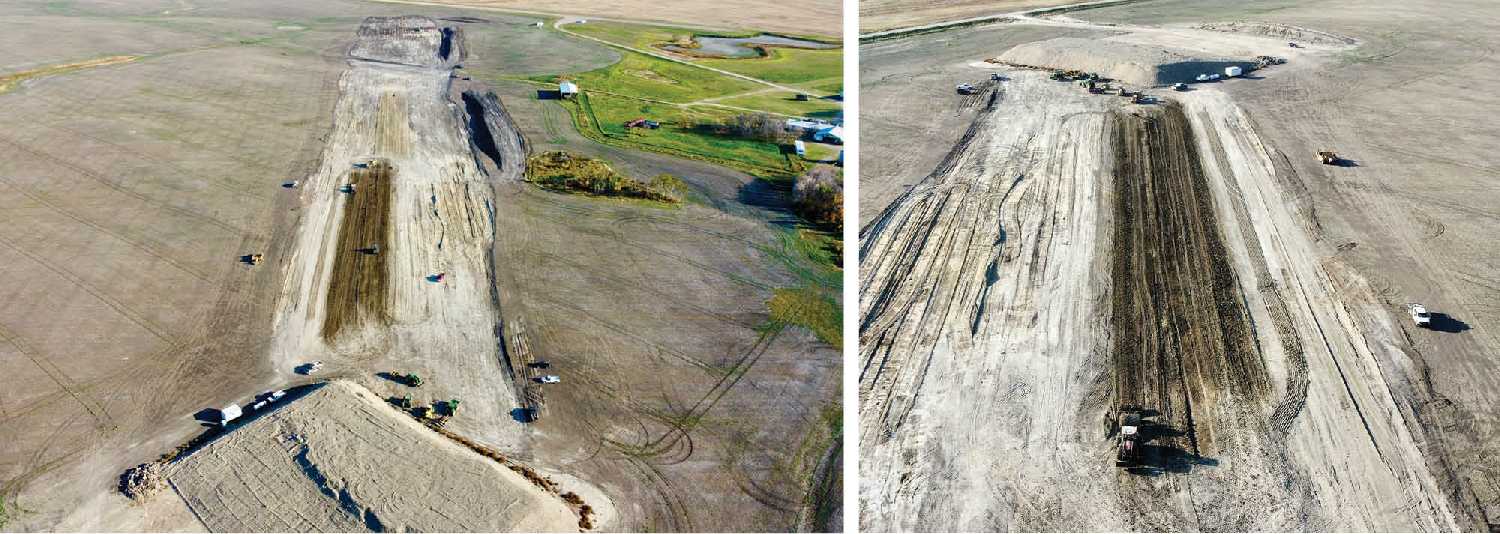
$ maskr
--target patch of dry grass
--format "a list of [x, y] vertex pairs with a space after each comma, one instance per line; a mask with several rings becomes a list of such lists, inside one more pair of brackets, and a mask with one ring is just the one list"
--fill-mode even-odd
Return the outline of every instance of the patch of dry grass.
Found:
[[120, 55], [49, 66], [10, 74], [0, 75], [0, 95], [13, 89], [25, 80], [35, 78], [66, 73], [89, 68], [125, 63], [137, 60], [142, 56]]

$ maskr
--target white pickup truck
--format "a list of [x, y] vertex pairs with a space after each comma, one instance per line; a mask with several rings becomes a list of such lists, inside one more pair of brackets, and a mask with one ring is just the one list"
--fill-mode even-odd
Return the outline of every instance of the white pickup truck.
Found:
[[1420, 328], [1429, 328], [1431, 325], [1431, 315], [1427, 309], [1422, 304], [1412, 303], [1407, 306], [1410, 315], [1415, 325]]

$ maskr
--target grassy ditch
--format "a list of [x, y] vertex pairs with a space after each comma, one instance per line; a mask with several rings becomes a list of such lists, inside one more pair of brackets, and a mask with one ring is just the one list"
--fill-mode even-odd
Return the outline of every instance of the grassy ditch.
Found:
[[641, 182], [618, 173], [605, 161], [572, 154], [561, 150], [532, 155], [527, 162], [525, 180], [545, 188], [560, 191], [577, 192], [598, 196], [633, 198], [672, 204], [681, 202], [687, 186], [681, 179], [669, 174], [661, 174], [646, 182]]

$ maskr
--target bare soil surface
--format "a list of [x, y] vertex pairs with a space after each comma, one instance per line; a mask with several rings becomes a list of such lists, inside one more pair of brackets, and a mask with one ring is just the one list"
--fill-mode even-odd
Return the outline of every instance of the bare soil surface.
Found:
[[[1152, 93], [1164, 103], [1137, 107], [1029, 72], [1002, 70], [999, 107], [976, 116], [966, 135], [945, 129], [936, 140], [955, 147], [930, 176], [903, 195], [889, 195], [913, 170], [864, 176], [861, 189], [887, 193], [860, 211], [882, 213], [863, 228], [861, 278], [862, 526], [879, 530], [1482, 530], [1493, 528], [1496, 498], [1485, 436], [1493, 436], [1492, 354], [1481, 314], [1426, 330], [1411, 328], [1399, 305], [1477, 291], [1437, 266], [1467, 256], [1466, 273], [1489, 266], [1463, 254], [1482, 249], [1480, 233], [1458, 236], [1432, 212], [1452, 208], [1469, 220], [1484, 216], [1482, 193], [1460, 202], [1442, 196], [1480, 178], [1484, 168], [1462, 165], [1483, 151], [1463, 137], [1444, 148], [1413, 141], [1399, 163], [1377, 150], [1347, 166], [1321, 166], [1313, 153], [1386, 136], [1371, 110], [1392, 108], [1402, 83], [1421, 84], [1440, 69], [1408, 72], [1389, 31], [1409, 32], [1435, 18], [1400, 16], [1391, 7], [1334, 3], [1279, 9], [1268, 21], [1243, 22], [1249, 15], [1227, 2], [1142, 2], [870, 44], [878, 72], [900, 73], [927, 51], [951, 80], [982, 81], [995, 67], [949, 55], [951, 49], [982, 48], [976, 39], [994, 35], [988, 58], [1017, 43], [1038, 40], [1039, 25], [1069, 36], [1085, 30], [1121, 42], [1290, 57], [1246, 79]], [[1155, 419], [1143, 469], [1116, 469], [1108, 421], [1124, 403], [1144, 405]], [[1419, 218], [1381, 217], [1377, 213], [1413, 213], [1394, 201], [1396, 171], [1423, 176]], [[867, 108], [865, 124], [927, 119], [910, 113], [919, 103]], [[1412, 125], [1465, 124], [1458, 116], [1425, 99]], [[880, 94], [910, 91], [912, 78], [886, 77]], [[1082, 202], [1054, 202], [1050, 186], [1063, 182]], [[1436, 61], [1485, 61], [1458, 49]], [[1476, 123], [1463, 130], [1486, 136], [1494, 127]], [[974, 184], [1014, 184], [1003, 194]], [[1352, 79], [1382, 91], [1348, 90]], [[948, 92], [949, 107], [967, 101]], [[1297, 50], [1284, 42], [1307, 38]]]
[[[763, 335], [771, 292], [802, 283], [786, 234], [795, 224], [779, 192], [740, 173], [698, 162], [593, 145], [580, 138], [555, 103], [536, 100], [534, 85], [502, 82], [492, 103], [486, 93], [506, 75], [587, 71], [618, 60], [617, 52], [529, 25], [536, 17], [410, 5], [340, 2], [18, 2], [0, 6], [8, 42], [28, 44], [0, 49], [6, 73], [131, 52], [141, 60], [33, 78], [0, 96], [5, 158], [0, 158], [0, 202], [9, 216], [0, 243], [12, 256], [0, 287], [0, 371], [15, 382], [0, 391], [0, 491], [8, 529], [199, 531], [206, 529], [181, 498], [133, 506], [115, 490], [121, 472], [198, 435], [211, 410], [265, 391], [332, 377], [352, 380], [382, 397], [411, 394], [418, 404], [457, 397], [464, 402], [449, 431], [527, 463], [585, 497], [604, 529], [782, 530], [805, 519], [813, 475], [831, 445], [823, 415], [837, 410], [839, 353], [798, 328]], [[382, 155], [394, 164], [387, 270], [391, 324], [349, 326], [330, 344], [322, 340], [320, 316], [349, 194], [339, 192], [358, 162]], [[530, 145], [561, 146], [607, 158], [638, 179], [669, 171], [691, 184], [693, 204], [676, 209], [546, 193], [507, 182]], [[429, 14], [409, 40], [443, 49], [442, 27], [458, 28], [447, 54], [384, 56], [351, 60], [348, 54], [367, 15], [404, 15]], [[565, 382], [547, 387], [543, 419], [528, 426], [514, 417], [529, 389], [515, 384], [514, 333]], [[495, 150], [476, 146], [465, 91], [475, 93]], [[417, 372], [428, 384], [414, 389], [374, 376], [377, 371]], [[637, 453], [661, 434], [677, 449], [665, 456]], [[322, 377], [294, 374], [295, 364], [324, 359]], [[445, 71], [461, 59], [472, 86]], [[252, 268], [237, 258], [263, 252], [266, 262]]]
[[563, 501], [509, 469], [432, 431], [360, 386], [344, 381], [335, 381], [237, 427], [209, 445], [172, 465], [168, 473], [171, 490], [157, 498], [181, 497], [206, 530], [221, 532], [409, 531], [414, 529], [459, 532], [577, 532], [577, 518]]
[[1048, 7], [1075, 3], [1068, 0], [949, 0], [929, 1], [907, 0], [864, 0], [859, 3], [859, 28], [862, 33], [1003, 13], [1035, 8]]
[[[146, 55], [137, 61], [30, 79], [4, 95], [0, 198], [10, 218], [0, 242], [16, 261], [6, 262], [0, 292], [8, 304], [0, 314], [0, 372], [16, 381], [0, 392], [0, 493], [8, 530], [201, 530], [185, 507], [164, 502], [134, 508], [114, 490], [121, 470], [159, 456], [202, 429], [194, 414], [305, 380], [270, 358], [273, 321], [296, 228], [304, 212], [299, 190], [280, 187], [287, 180], [304, 180], [318, 167], [324, 138], [330, 131], [346, 56], [364, 14], [402, 10], [382, 4], [271, 2], [254, 5], [207, 3], [145, 2], [15, 3], [0, 6], [7, 38], [31, 45], [3, 47], [0, 57], [18, 70], [127, 52]], [[497, 14], [465, 33], [482, 35], [486, 54], [509, 32], [532, 48], [526, 64], [486, 66], [489, 72], [606, 60], [613, 54], [548, 33], [520, 33], [524, 20]], [[481, 411], [493, 384], [485, 381], [474, 395], [432, 391]], [[237, 260], [250, 253], [264, 253], [267, 262], [253, 268]], [[356, 375], [399, 366], [377, 362]], [[456, 10], [425, 9], [439, 17], [456, 15]], [[458, 154], [473, 160], [462, 140]], [[396, 388], [370, 379], [372, 388]], [[503, 421], [511, 415], [495, 406]]]

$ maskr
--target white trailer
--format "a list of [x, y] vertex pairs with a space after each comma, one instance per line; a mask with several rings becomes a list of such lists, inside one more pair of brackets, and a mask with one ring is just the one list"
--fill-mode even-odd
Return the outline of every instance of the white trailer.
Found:
[[243, 412], [240, 406], [236, 404], [231, 404], [220, 410], [220, 427], [224, 426], [243, 415]]

